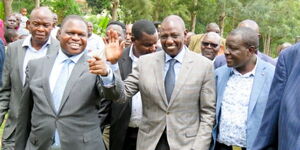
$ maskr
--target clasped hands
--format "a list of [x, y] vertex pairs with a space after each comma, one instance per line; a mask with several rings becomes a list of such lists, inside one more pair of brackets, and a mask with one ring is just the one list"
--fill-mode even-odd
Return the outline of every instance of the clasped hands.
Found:
[[[117, 32], [113, 30], [109, 30], [107, 33], [107, 37], [105, 39], [104, 37], [105, 49], [106, 60], [113, 64], [117, 63], [118, 59], [122, 56], [123, 48], [124, 50], [125, 43], [124, 41], [120, 41]], [[87, 60], [88, 64], [89, 62], [89, 67], [90, 73], [97, 74], [95, 75], [107, 76], [108, 74], [108, 70], [106, 62], [98, 56], [92, 56], [92, 58]]]

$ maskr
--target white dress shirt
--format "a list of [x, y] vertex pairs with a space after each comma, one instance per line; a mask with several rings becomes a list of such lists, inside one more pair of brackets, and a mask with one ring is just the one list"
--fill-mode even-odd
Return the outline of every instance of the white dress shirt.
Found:
[[[88, 54], [89, 55], [90, 55], [89, 53], [95, 53], [96, 50], [97, 56], [100, 56], [102, 58], [104, 54], [105, 45], [102, 38], [99, 36], [93, 33], [92, 34], [87, 40], [87, 43], [86, 50]], [[93, 55], [95, 54], [91, 54]]]
[[[182, 49], [173, 59], [176, 59], [177, 61], [174, 65], [175, 77], [175, 81], [176, 81], [180, 70], [182, 65], [184, 56], [186, 52], [186, 48], [185, 45]], [[165, 80], [165, 77], [169, 68], [169, 64], [170, 64], [169, 60], [173, 58], [166, 53], [165, 54], [165, 62], [163, 76]]]
[[254, 79], [256, 66], [255, 66], [253, 70], [243, 75], [238, 72], [237, 70], [233, 69], [232, 75], [230, 77], [225, 88], [224, 95], [221, 106], [221, 112], [219, 130], [219, 134], [217, 140], [220, 143], [230, 146], [235, 145], [233, 146], [247, 147], [247, 124], [248, 108]]
[[[142, 113], [142, 102], [140, 92], [137, 92], [132, 98], [132, 103], [131, 114], [130, 118], [129, 127], [133, 127], [134, 128], [139, 127], [140, 121], [141, 123]], [[134, 56], [132, 47], [134, 46], [132, 45], [130, 46], [129, 57], [131, 58], [132, 62], [132, 68], [136, 67], [137, 65], [138, 58], [135, 56]]]
[[40, 50], [36, 50], [36, 49], [32, 47], [31, 42], [31, 36], [29, 36], [25, 38], [21, 46], [26, 48], [24, 60], [23, 65], [23, 77], [22, 81], [23, 85], [24, 85], [26, 77], [26, 73], [25, 75], [27, 65], [30, 60], [41, 58], [41, 57], [46, 56], [48, 48], [51, 43], [51, 39], [49, 38], [47, 42], [44, 44]]
[[63, 53], [61, 49], [60, 49], [56, 58], [52, 69], [49, 78], [49, 84], [51, 92], [52, 93], [54, 89], [55, 85], [60, 73], [62, 68], [64, 64], [63, 61], [69, 58], [70, 59], [75, 63], [69, 63], [69, 69], [70, 75], [75, 65], [84, 53], [83, 52], [77, 55], [70, 57], [69, 57]]

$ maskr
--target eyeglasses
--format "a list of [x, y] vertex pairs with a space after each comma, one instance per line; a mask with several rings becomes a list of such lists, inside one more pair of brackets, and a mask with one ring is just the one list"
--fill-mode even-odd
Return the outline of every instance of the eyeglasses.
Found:
[[212, 48], [217, 48], [218, 46], [218, 44], [206, 42], [202, 42], [202, 45], [206, 47], [210, 45]]

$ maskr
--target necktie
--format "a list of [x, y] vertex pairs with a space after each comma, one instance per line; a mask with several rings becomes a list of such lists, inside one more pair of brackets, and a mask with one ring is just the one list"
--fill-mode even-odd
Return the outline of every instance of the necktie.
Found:
[[169, 67], [167, 73], [165, 77], [165, 90], [168, 102], [169, 102], [175, 85], [175, 77], [174, 64], [178, 61], [175, 59], [170, 59], [169, 62]]
[[[61, 70], [52, 93], [53, 101], [56, 112], [58, 112], [59, 107], [61, 102], [64, 91], [66, 85], [70, 74], [69, 69], [69, 65], [74, 62], [70, 59], [67, 59], [63, 61], [63, 66]], [[59, 136], [57, 130], [55, 132], [55, 141], [53, 145], [53, 147], [60, 147], [60, 143]]]

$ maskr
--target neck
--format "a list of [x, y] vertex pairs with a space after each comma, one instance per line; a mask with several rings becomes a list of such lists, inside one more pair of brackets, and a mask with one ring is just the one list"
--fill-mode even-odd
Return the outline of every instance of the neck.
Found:
[[134, 45], [133, 45], [132, 49], [133, 53], [134, 56], [138, 58], [141, 56], [141, 52], [140, 54], [136, 49]]
[[47, 41], [46, 41], [42, 43], [37, 42], [31, 39], [31, 46], [37, 50], [40, 50]]

